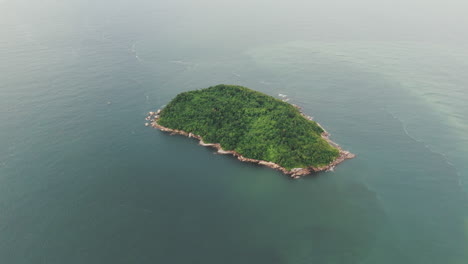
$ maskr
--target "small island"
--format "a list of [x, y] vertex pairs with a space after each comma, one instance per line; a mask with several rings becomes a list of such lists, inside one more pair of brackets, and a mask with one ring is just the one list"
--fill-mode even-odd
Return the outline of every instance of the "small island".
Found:
[[244, 87], [232, 85], [218, 85], [208, 88], [180, 93], [163, 109], [155, 112], [150, 112], [146, 120], [150, 121], [152, 127], [174, 134], [178, 134], [198, 139], [201, 145], [216, 148], [220, 154], [231, 154], [242, 161], [255, 163], [277, 169], [294, 178], [320, 171], [331, 170], [338, 164], [347, 159], [356, 157], [352, 153], [342, 150], [340, 146], [329, 139], [329, 134], [316, 122], [301, 112], [299, 107], [259, 92]]

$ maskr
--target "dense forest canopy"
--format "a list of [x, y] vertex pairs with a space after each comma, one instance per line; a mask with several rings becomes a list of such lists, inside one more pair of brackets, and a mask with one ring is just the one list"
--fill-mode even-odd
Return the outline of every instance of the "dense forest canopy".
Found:
[[285, 102], [267, 95], [241, 86], [225, 85], [218, 85], [209, 88], [181, 93], [174, 98], [161, 112], [158, 123], [163, 126], [200, 135], [205, 143], [220, 143], [224, 150], [233, 150], [248, 158], [274, 162], [287, 169], [324, 166], [328, 164], [338, 157], [339, 151], [327, 143], [321, 136], [323, 129], [314, 122], [303, 117], [297, 108]]

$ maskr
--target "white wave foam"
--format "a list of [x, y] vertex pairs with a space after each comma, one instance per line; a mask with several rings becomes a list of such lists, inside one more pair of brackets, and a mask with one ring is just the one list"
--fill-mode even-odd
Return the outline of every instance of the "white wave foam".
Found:
[[136, 42], [134, 43], [133, 43], [130, 49], [130, 52], [135, 55], [135, 58], [139, 61], [141, 61], [139, 62], [143, 61], [139, 56], [136, 48], [137, 44]]

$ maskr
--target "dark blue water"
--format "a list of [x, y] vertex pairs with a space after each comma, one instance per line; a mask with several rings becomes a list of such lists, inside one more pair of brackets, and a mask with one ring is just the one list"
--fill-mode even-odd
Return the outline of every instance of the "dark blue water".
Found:
[[[185, 0], [168, 3], [145, 1], [71, 1], [0, 1], [0, 178], [0, 263], [363, 263], [468, 263], [467, 163], [468, 151], [468, 78], [468, 50], [462, 46], [412, 41], [343, 40], [327, 36], [326, 41], [308, 38], [308, 20], [297, 20], [293, 31], [278, 22], [239, 21], [235, 11], [224, 20], [222, 13], [210, 12], [221, 7], [202, 2], [198, 6]], [[298, 180], [292, 180], [273, 170], [239, 162], [231, 157], [213, 154], [213, 150], [201, 147], [191, 139], [168, 135], [143, 126], [145, 114], [166, 104], [179, 92], [210, 86], [218, 83], [239, 84], [276, 96], [282, 92], [330, 131], [332, 139], [359, 156], [342, 164], [333, 172], [321, 173]]]

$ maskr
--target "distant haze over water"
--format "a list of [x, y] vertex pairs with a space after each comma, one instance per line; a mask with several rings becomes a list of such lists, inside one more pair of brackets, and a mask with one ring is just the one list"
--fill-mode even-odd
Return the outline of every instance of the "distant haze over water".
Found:
[[[0, 263], [293, 263], [373, 263], [468, 263], [468, 73], [467, 3], [460, 1], [270, 1], [184, 0], [168, 1], [130, 0], [114, 1], [46, 1], [0, 0]], [[304, 112], [319, 121], [332, 135], [332, 139], [359, 156], [340, 165], [334, 170], [293, 181], [277, 171], [240, 162], [228, 156], [217, 155], [188, 138], [168, 135], [143, 126], [146, 113], [164, 106], [178, 93], [221, 83], [243, 85], [301, 106]]]

